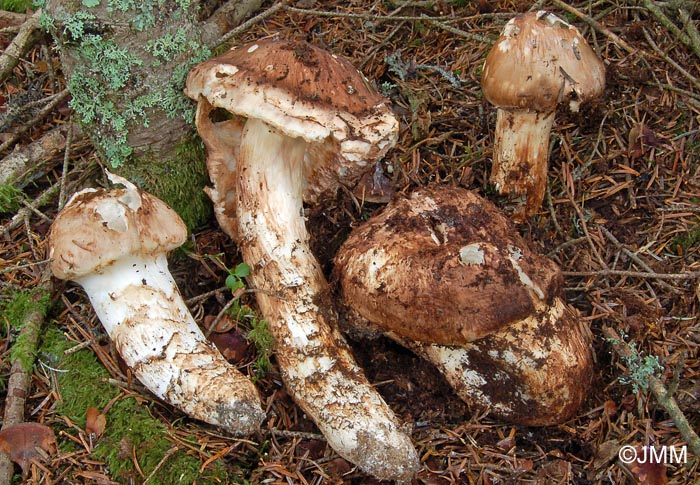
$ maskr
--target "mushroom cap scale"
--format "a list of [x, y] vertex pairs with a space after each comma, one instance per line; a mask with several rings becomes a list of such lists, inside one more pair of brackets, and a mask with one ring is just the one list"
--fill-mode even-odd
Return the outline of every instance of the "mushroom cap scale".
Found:
[[519, 109], [552, 112], [561, 101], [568, 100], [573, 111], [577, 111], [579, 104], [602, 93], [605, 83], [604, 65], [575, 27], [545, 11], [523, 13], [510, 20], [504, 28], [501, 36], [488, 54], [484, 64], [481, 83], [484, 96], [495, 106], [505, 109]]
[[[338, 177], [344, 177], [349, 172], [366, 169], [369, 163], [381, 157], [396, 141], [398, 134], [398, 122], [388, 106], [388, 101], [374, 90], [364, 76], [348, 61], [307, 43], [298, 41], [266, 39], [234, 48], [193, 68], [188, 75], [185, 92], [191, 98], [211, 105], [197, 119], [206, 123], [203, 114], [209, 115], [216, 108], [221, 108], [239, 117], [259, 119], [287, 136], [302, 138], [309, 143], [326, 146], [310, 148], [306, 156], [307, 186], [313, 187], [312, 192], [322, 192], [331, 187], [325, 177], [318, 174], [324, 170], [319, 165], [336, 165], [334, 170]], [[327, 157], [331, 151], [335, 156]]]
[[362, 317], [385, 330], [412, 341], [449, 345], [460, 345], [479, 339], [534, 313], [558, 294], [562, 284], [561, 272], [553, 262], [530, 251], [527, 243], [493, 204], [464, 189], [442, 187], [416, 191], [409, 198], [392, 201], [383, 212], [353, 231], [337, 253], [335, 275], [340, 285], [343, 301]]
[[55, 220], [49, 235], [51, 270], [57, 278], [74, 280], [91, 273], [97, 272], [127, 255], [152, 256], [168, 252], [183, 244], [187, 236], [186, 226], [176, 212], [159, 199], [142, 191], [124, 179], [110, 174], [114, 182], [123, 184], [126, 188], [109, 190], [101, 189], [86, 189], [76, 193]]

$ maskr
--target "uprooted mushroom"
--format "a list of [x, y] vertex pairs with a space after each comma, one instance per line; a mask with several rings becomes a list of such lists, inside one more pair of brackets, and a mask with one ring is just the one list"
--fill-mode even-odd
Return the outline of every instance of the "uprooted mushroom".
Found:
[[561, 273], [553, 261], [533, 253], [515, 228], [493, 204], [464, 189], [443, 187], [418, 190], [406, 198], [395, 200], [351, 233], [336, 255], [335, 274], [347, 312], [347, 326], [368, 333], [383, 333], [436, 365], [461, 398], [474, 405], [491, 409], [494, 415], [519, 424], [542, 425], [562, 422], [572, 415], [585, 398], [592, 373], [592, 359], [588, 331], [561, 298]]
[[124, 185], [119, 189], [86, 189], [75, 194], [53, 222], [49, 237], [49, 248], [52, 272], [57, 278], [72, 280], [81, 285], [87, 294], [96, 313], [119, 353], [139, 381], [157, 396], [193, 417], [222, 427], [233, 434], [244, 435], [254, 432], [265, 417], [257, 390], [247, 378], [227, 361], [204, 336], [188, 310], [168, 269], [166, 254], [186, 241], [187, 230], [179, 216], [162, 201], [142, 191], [123, 178], [109, 174], [113, 183]]
[[582, 103], [600, 95], [604, 89], [605, 79], [604, 65], [576, 28], [546, 10], [520, 14], [507, 23], [500, 37], [490, 51], [484, 63], [481, 82], [484, 96], [498, 108], [493, 153], [493, 164], [490, 179], [499, 193], [509, 195], [513, 200], [513, 219], [521, 222], [538, 211], [543, 201], [546, 187], [549, 146], [549, 137], [558, 103], [568, 102], [571, 111], [578, 111]]
[[207, 148], [207, 165], [213, 185], [208, 191], [220, 226], [238, 243], [245, 261], [253, 268], [249, 280], [255, 289], [258, 304], [274, 338], [275, 354], [288, 392], [325, 435], [330, 445], [341, 455], [369, 473], [384, 479], [406, 479], [418, 469], [418, 457], [409, 437], [400, 431], [396, 417], [358, 367], [336, 325], [337, 317], [321, 267], [309, 248], [309, 236], [305, 224], [303, 203], [315, 204], [323, 192], [336, 190], [341, 182], [351, 185], [367, 171], [375, 169], [375, 164], [397, 140], [398, 124], [385, 100], [372, 89], [367, 81], [348, 61], [303, 42], [267, 39], [238, 47], [195, 67], [188, 76], [185, 92], [198, 102], [196, 125]]

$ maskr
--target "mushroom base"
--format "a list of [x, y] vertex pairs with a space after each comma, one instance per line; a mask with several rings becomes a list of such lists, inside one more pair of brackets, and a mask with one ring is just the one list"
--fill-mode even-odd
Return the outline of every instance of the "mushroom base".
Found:
[[243, 374], [229, 364], [212, 344], [207, 341], [182, 300], [178, 289], [168, 270], [165, 255], [154, 257], [130, 257], [120, 260], [96, 273], [75, 280], [84, 287], [99, 318], [119, 353], [141, 383], [157, 396], [195, 418], [219, 426], [236, 435], [245, 435], [255, 432], [265, 417], [256, 388]]
[[[559, 424], [572, 417], [586, 399], [593, 373], [593, 358], [590, 348], [591, 334], [561, 299], [557, 298], [552, 306], [542, 310], [535, 316], [523, 320], [492, 335], [463, 346], [450, 346], [415, 342], [391, 332], [382, 332], [388, 337], [437, 367], [458, 396], [472, 407], [488, 409], [493, 416], [517, 425], [542, 426]], [[381, 333], [381, 329], [360, 317], [358, 313], [348, 309], [346, 326], [355, 337], [371, 338]]]
[[549, 137], [554, 118], [554, 113], [541, 113], [526, 110], [508, 111], [498, 108], [493, 153], [493, 163], [490, 179], [499, 193], [509, 196], [511, 205], [508, 209], [512, 212], [512, 218], [517, 222], [522, 222], [537, 212], [542, 203], [546, 189], [549, 145]]
[[462, 347], [408, 344], [409, 348], [438, 367], [457, 394], [469, 404], [490, 409], [495, 416], [518, 425], [539, 426], [559, 424], [570, 418], [584, 402], [590, 387], [593, 367], [589, 332], [562, 300], [557, 299], [552, 307], [490, 336]]

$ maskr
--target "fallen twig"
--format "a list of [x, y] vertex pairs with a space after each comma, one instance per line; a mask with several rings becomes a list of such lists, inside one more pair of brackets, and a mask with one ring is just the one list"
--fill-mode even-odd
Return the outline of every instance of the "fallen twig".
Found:
[[18, 128], [13, 134], [13, 135], [0, 145], [0, 153], [2, 153], [15, 143], [38, 121], [53, 112], [56, 107], [70, 94], [67, 88], [55, 95], [51, 101], [42, 108], [35, 118], [30, 122]]
[[9, 11], [4, 10], [0, 10], [0, 28], [5, 29], [9, 27], [15, 27], [19, 28], [27, 20], [28, 16], [27, 14], [17, 13]]
[[[700, 438], [695, 432], [670, 392], [666, 388], [659, 378], [649, 374], [646, 379], [649, 389], [656, 399], [659, 404], [663, 407], [672, 419], [681, 435], [686, 442], [692, 454], [696, 456], [700, 456]], [[633, 352], [629, 347], [611, 327], [603, 327], [603, 333], [618, 354], [624, 358], [627, 359], [633, 356]]]
[[38, 9], [28, 20], [26, 20], [13, 40], [0, 57], [0, 82], [3, 82], [12, 72], [14, 68], [18, 65], [19, 61], [31, 48], [42, 32], [39, 28], [39, 21], [42, 9]]
[[700, 81], [688, 71], [679, 64], [672, 59], [661, 49], [657, 45], [652, 38], [647, 29], [643, 29], [643, 34], [647, 42], [657, 55], [664, 59], [667, 63], [675, 69], [685, 77], [698, 89], [700, 89]]
[[[277, 11], [280, 7], [280, 3], [274, 5], [266, 11], [244, 22], [242, 22], [248, 15], [258, 10], [263, 2], [260, 0], [229, 0], [219, 7], [214, 13], [203, 25], [202, 30], [203, 42], [210, 47], [220, 46], [270, 15], [269, 10]], [[237, 26], [232, 30], [230, 29], [234, 26]]]
[[590, 271], [564, 271], [561, 273], [565, 276], [596, 276], [600, 277], [613, 276], [636, 277], [637, 278], [650, 279], [673, 280], [673, 279], [686, 280], [696, 279], [700, 278], [700, 271], [696, 271], [684, 273], [666, 273], [646, 272], [606, 269], [600, 269], [602, 270]]
[[550, 0], [560, 8], [576, 16], [626, 51], [630, 54], [640, 52], [640, 49], [634, 47], [609, 30], [599, 22], [572, 6], [560, 0]]
[[[23, 223], [25, 217], [31, 213], [48, 204], [59, 194], [61, 188], [59, 182], [48, 188], [32, 201], [23, 207], [13, 216], [9, 222], [4, 225], [0, 226], [0, 238], [4, 237], [21, 224]], [[72, 193], [75, 187], [80, 186], [86, 178], [90, 176], [92, 172], [91, 168], [95, 165], [90, 165], [82, 171], [80, 177], [76, 180], [71, 181], [66, 189], [67, 193]]]
[[218, 41], [219, 46], [224, 44], [247, 30], [252, 26], [262, 21], [283, 8], [286, 4], [286, 0], [283, 0], [273, 5], [273, 6], [248, 20], [242, 23], [238, 26], [230, 31], [225, 35], [221, 37]]
[[687, 33], [690, 42], [690, 46], [696, 55], [700, 58], [700, 33], [697, 28], [690, 13], [684, 8], [680, 7], [678, 10], [679, 16]]
[[438, 20], [430, 18], [426, 18], [431, 24], [455, 35], [463, 37], [472, 40], [488, 44], [494, 44], [495, 41], [487, 37], [482, 35], [469, 32], [456, 28]]
[[[14, 359], [11, 364], [10, 376], [8, 380], [2, 428], [24, 422], [24, 411], [26, 398], [30, 393], [30, 387], [33, 364], [44, 319], [48, 306], [45, 302], [47, 295], [53, 295], [53, 286], [51, 278], [51, 273], [47, 266], [35, 291], [31, 296], [32, 307], [24, 317], [19, 335], [17, 339], [22, 341], [23, 355]], [[14, 467], [7, 454], [0, 454], [0, 483], [12, 483]], [[31, 363], [27, 368], [28, 356]]]
[[53, 198], [57, 196], [60, 190], [60, 186], [56, 184], [47, 189], [43, 192], [27, 206], [20, 209], [7, 224], [0, 226], [0, 238], [5, 236], [21, 224], [26, 216], [32, 211], [31, 209], [43, 206], [49, 203]]
[[68, 124], [65, 141], [65, 146], [63, 163], [60, 182], [60, 187], [58, 207], [59, 212], [64, 206], [67, 198], [66, 187], [66, 182], [68, 178], [69, 172], [68, 168], [71, 154], [71, 148], [73, 136], [73, 123], [71, 119]]
[[454, 19], [448, 16], [440, 16], [432, 17], [423, 15], [419, 16], [399, 16], [358, 13], [350, 13], [299, 8], [298, 7], [286, 6], [285, 9], [290, 12], [313, 16], [343, 18], [357, 19], [373, 21], [381, 20], [384, 21], [445, 21]]
[[[70, 141], [68, 139], [68, 124], [62, 124], [45, 133], [42, 137], [23, 147], [10, 153], [0, 161], [0, 184], [11, 184], [20, 189], [24, 187], [43, 175], [53, 167], [52, 160], [60, 151], [65, 150]], [[72, 138], [83, 138], [79, 127], [75, 125]]]
[[177, 446], [173, 446], [166, 451], [162, 458], [157, 464], [148, 476], [143, 482], [143, 485], [146, 485], [157, 472], [161, 469], [164, 464], [174, 453], [178, 451], [179, 448]]
[[[658, 274], [635, 253], [624, 246], [608, 229], [601, 225], [598, 226], [605, 237], [611, 242], [621, 251], [634, 262], [637, 264], [648, 273]], [[659, 283], [674, 293], [679, 293], [679, 290], [671, 285], [662, 280]]]
[[[700, 45], [696, 35], [693, 39], [694, 34], [697, 34], [697, 30], [689, 36], [671, 20], [657, 3], [652, 0], [642, 0], [642, 6], [648, 10], [661, 24], [681, 42], [692, 49], [696, 56], [700, 57]], [[692, 20], [686, 11], [687, 20], [683, 20], [688, 26], [692, 25], [690, 32], [695, 28]]]

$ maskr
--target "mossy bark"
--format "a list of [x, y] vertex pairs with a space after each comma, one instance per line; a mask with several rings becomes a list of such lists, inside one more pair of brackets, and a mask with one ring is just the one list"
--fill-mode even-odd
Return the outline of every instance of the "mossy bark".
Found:
[[212, 215], [211, 203], [208, 197], [204, 196], [203, 187], [209, 182], [205, 162], [205, 149], [200, 139], [192, 135], [189, 139], [185, 139], [168, 151], [148, 152], [139, 157], [131, 156], [116, 172], [135, 183], [144, 190], [156, 195], [170, 205], [180, 215], [190, 231]]
[[41, 24], [55, 37], [60, 53], [63, 73], [72, 96], [71, 104], [84, 130], [108, 166], [114, 171], [134, 181], [175, 208], [191, 228], [203, 221], [209, 213], [209, 203], [202, 191], [206, 181], [203, 162], [204, 154], [192, 140], [195, 135], [193, 123], [194, 105], [182, 92], [186, 75], [190, 68], [209, 57], [218, 37], [260, 6], [260, 0], [231, 0], [226, 5], [226, 22], [221, 21], [222, 15], [215, 14], [208, 23], [198, 20], [198, 3], [188, 0], [46, 0]]

